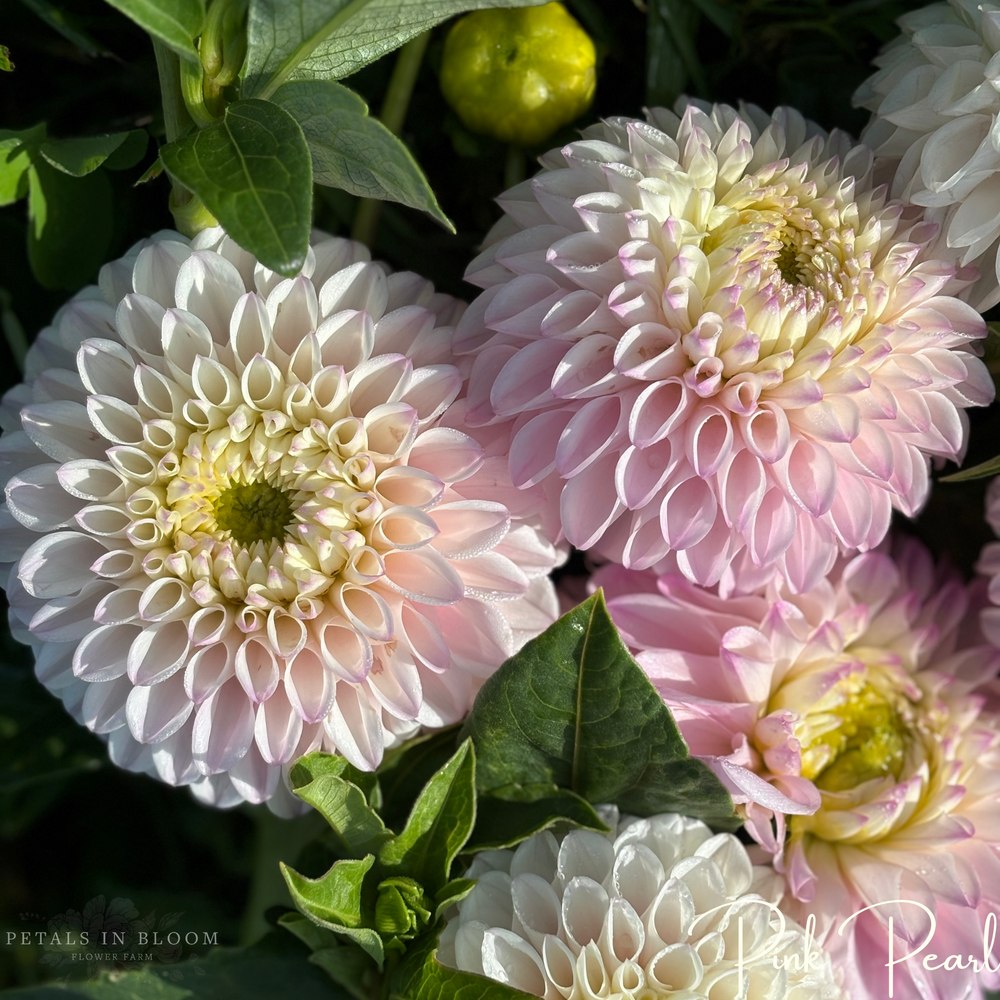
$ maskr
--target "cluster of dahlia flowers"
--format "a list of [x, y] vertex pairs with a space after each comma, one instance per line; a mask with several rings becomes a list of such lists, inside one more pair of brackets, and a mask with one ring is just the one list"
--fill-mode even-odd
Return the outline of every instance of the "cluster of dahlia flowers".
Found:
[[[551, 573], [572, 546], [589, 552], [621, 634], [672, 712], [689, 747], [729, 788], [753, 847], [678, 815], [626, 820], [606, 809], [611, 835], [541, 833], [512, 850], [481, 854], [467, 873], [479, 881], [443, 934], [439, 960], [548, 1000], [679, 997], [832, 999], [882, 996], [889, 953], [898, 997], [976, 997], [995, 967], [924, 962], [921, 953], [990, 957], [989, 927], [1000, 902], [1000, 607], [1000, 545], [985, 550], [980, 568], [994, 583], [971, 585], [889, 529], [893, 511], [915, 516], [928, 498], [931, 468], [965, 456], [969, 407], [989, 404], [995, 390], [976, 343], [987, 334], [979, 309], [1000, 300], [993, 262], [1000, 245], [1000, 150], [993, 52], [1000, 47], [1000, 8], [954, 0], [911, 15], [858, 99], [876, 113], [862, 143], [819, 129], [796, 112], [685, 102], [638, 119], [610, 118], [541, 158], [541, 172], [501, 196], [502, 216], [466, 276], [483, 291], [467, 308], [412, 273], [393, 273], [354, 242], [318, 234], [297, 278], [274, 275], [217, 228], [190, 240], [165, 231], [135, 247], [68, 303], [30, 349], [25, 382], [3, 397], [0, 451], [7, 491], [0, 526], [13, 630], [34, 648], [37, 674], [78, 720], [107, 739], [112, 759], [225, 806], [243, 800], [294, 809], [283, 775], [304, 752], [322, 748], [373, 771], [387, 749], [420, 731], [461, 721], [485, 678], [557, 616]], [[1000, 531], [1000, 492], [991, 491], [990, 518]]]

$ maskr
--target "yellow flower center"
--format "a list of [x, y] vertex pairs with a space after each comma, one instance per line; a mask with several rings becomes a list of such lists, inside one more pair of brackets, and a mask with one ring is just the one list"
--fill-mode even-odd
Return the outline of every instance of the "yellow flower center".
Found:
[[808, 716], [806, 722], [811, 739], [802, 745], [802, 775], [814, 781], [821, 790], [836, 792], [849, 790], [869, 780], [891, 774], [898, 779], [902, 771], [906, 748], [906, 727], [897, 710], [888, 699], [868, 683], [864, 683], [836, 709]]
[[259, 542], [282, 541], [293, 518], [293, 507], [289, 493], [267, 482], [263, 481], [247, 484], [237, 483], [222, 491], [214, 503], [215, 518], [219, 528], [230, 533], [235, 540], [246, 546]]

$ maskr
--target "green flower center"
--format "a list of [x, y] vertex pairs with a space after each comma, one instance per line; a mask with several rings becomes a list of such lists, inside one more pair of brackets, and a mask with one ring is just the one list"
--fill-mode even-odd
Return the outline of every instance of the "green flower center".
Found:
[[802, 748], [802, 775], [813, 780], [821, 790], [836, 792], [849, 790], [869, 780], [891, 774], [898, 779], [902, 770], [906, 749], [906, 726], [893, 705], [869, 684], [865, 684], [841, 705], [821, 718], [810, 717], [811, 728], [824, 730]]
[[235, 484], [222, 491], [214, 503], [215, 520], [220, 528], [229, 532], [234, 539], [245, 546], [250, 546], [258, 542], [282, 541], [293, 518], [294, 511], [289, 493], [265, 481], [246, 484]]
[[775, 266], [786, 283], [794, 285], [805, 284], [802, 273], [802, 265], [798, 258], [799, 248], [793, 241], [783, 241], [782, 246], [775, 260]]

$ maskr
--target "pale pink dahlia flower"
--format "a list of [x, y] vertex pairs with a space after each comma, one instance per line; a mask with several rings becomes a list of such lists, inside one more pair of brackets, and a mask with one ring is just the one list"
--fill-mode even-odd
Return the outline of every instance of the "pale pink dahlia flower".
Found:
[[514, 524], [504, 505], [482, 497], [494, 480], [481, 481], [482, 447], [469, 436], [440, 422], [464, 384], [451, 359], [452, 328], [464, 307], [413, 273], [389, 273], [359, 244], [318, 234], [300, 276], [282, 280], [216, 229], [189, 240], [163, 232], [101, 270], [100, 285], [77, 294], [38, 337], [28, 354], [26, 381], [4, 396], [1, 448], [7, 501], [0, 519], [0, 558], [11, 565], [7, 589], [15, 635], [35, 648], [37, 674], [78, 720], [107, 738], [114, 762], [193, 787], [201, 799], [221, 805], [286, 796], [281, 768], [312, 748], [336, 751], [364, 770], [376, 768], [385, 749], [419, 729], [455, 723], [464, 716], [479, 685], [517, 646], [552, 620], [558, 608], [547, 575], [558, 555], [531, 524]]
[[[677, 575], [655, 576], [612, 567], [598, 571], [593, 583], [606, 585], [613, 618], [673, 713], [688, 744], [729, 786], [746, 817], [747, 829], [775, 860], [791, 891], [784, 907], [800, 924], [815, 914], [819, 937], [848, 976], [848, 994], [856, 1000], [885, 998], [889, 918], [896, 930], [895, 957], [902, 957], [926, 940], [935, 913], [935, 934], [920, 956], [895, 967], [895, 996], [949, 999], [978, 995], [974, 968], [927, 969], [921, 964], [926, 954], [982, 957], [985, 920], [1000, 907], [1000, 719], [996, 695], [1000, 650], [985, 643], [977, 621], [982, 596], [951, 573], [935, 567], [928, 552], [915, 540], [841, 561], [827, 580], [798, 597], [774, 581], [765, 592], [724, 600]], [[879, 908], [856, 918], [839, 934], [841, 921], [875, 903]]]
[[505, 216], [488, 236], [488, 249], [468, 268], [467, 279], [485, 289], [458, 322], [455, 352], [474, 355], [465, 420], [508, 429], [511, 477], [519, 487], [541, 484], [558, 508], [562, 531], [571, 543], [633, 568], [651, 567], [673, 550], [682, 573], [697, 583], [714, 585], [742, 549], [758, 567], [778, 567], [796, 591], [810, 588], [830, 569], [839, 551], [876, 546], [886, 533], [893, 506], [912, 515], [927, 497], [929, 458], [961, 459], [968, 434], [963, 408], [993, 399], [992, 381], [969, 345], [986, 333], [981, 316], [950, 294], [963, 286], [953, 266], [921, 255], [934, 226], [900, 227], [900, 209], [870, 184], [871, 153], [837, 132], [827, 137], [789, 108], [773, 113], [691, 103], [678, 116], [663, 108], [650, 112], [650, 124], [618, 117], [586, 131], [583, 139], [542, 157], [543, 171], [500, 197]]

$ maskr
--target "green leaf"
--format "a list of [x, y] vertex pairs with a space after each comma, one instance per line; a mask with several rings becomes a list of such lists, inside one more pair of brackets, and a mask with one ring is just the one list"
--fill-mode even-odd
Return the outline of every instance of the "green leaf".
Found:
[[10, 59], [10, 51], [8, 47], [0, 44], [0, 71], [11, 72], [14, 70], [14, 65]]
[[331, 978], [359, 1000], [369, 1000], [371, 993], [371, 984], [376, 967], [370, 956], [356, 945], [342, 943], [334, 932], [315, 923], [301, 913], [289, 912], [279, 917], [278, 924], [292, 933], [312, 951], [310, 961], [324, 970]]
[[76, 290], [90, 280], [105, 258], [111, 237], [113, 208], [111, 187], [105, 172], [97, 171], [80, 178], [70, 177], [37, 157], [29, 170], [29, 261], [39, 283], [46, 287]]
[[195, 63], [200, 61], [195, 39], [201, 34], [205, 17], [205, 0], [107, 0], [107, 2], [135, 22], [152, 36], [165, 44], [183, 58]]
[[105, 48], [77, 25], [76, 21], [52, 0], [20, 0], [23, 4], [52, 28], [91, 57], [107, 54]]
[[377, 968], [368, 954], [355, 945], [339, 944], [334, 948], [326, 948], [315, 951], [308, 960], [321, 969], [336, 983], [358, 1000], [370, 1000], [373, 994], [372, 989], [375, 980], [374, 973]]
[[1000, 473], [1000, 455], [992, 458], [974, 466], [941, 478], [940, 482], [954, 483], [991, 477]]
[[320, 777], [329, 775], [351, 782], [361, 790], [374, 809], [379, 807], [380, 795], [378, 778], [375, 773], [362, 771], [349, 763], [343, 756], [316, 751], [299, 758], [292, 767], [289, 776], [293, 790], [306, 785]]
[[662, 699], [622, 642], [599, 592], [563, 617], [509, 660], [483, 686], [462, 732], [474, 739], [477, 750], [477, 786], [484, 794], [513, 785], [553, 784], [573, 791], [591, 803], [616, 803], [623, 811], [643, 815], [672, 811], [698, 817], [719, 827], [738, 828], [731, 799], [712, 771], [692, 757]]
[[435, 896], [435, 903], [436, 907], [434, 916], [435, 920], [441, 917], [451, 906], [456, 904], [468, 896], [476, 884], [476, 879], [456, 878], [447, 883]]
[[[347, 852], [352, 855], [376, 854], [381, 846], [393, 836], [376, 812], [369, 805], [364, 792], [352, 781], [339, 775], [354, 772], [361, 775], [344, 760], [328, 754], [314, 753], [301, 759], [292, 770], [291, 778], [294, 791], [304, 801], [319, 811], [327, 821]], [[371, 788], [375, 779], [373, 774], [367, 782]]]
[[428, 181], [407, 146], [379, 121], [369, 117], [367, 107], [356, 94], [336, 82], [314, 80], [287, 84], [276, 92], [273, 99], [294, 117], [302, 129], [311, 152], [314, 179], [317, 184], [339, 188], [359, 197], [394, 201], [428, 213], [454, 233], [454, 228], [440, 207]]
[[296, 907], [320, 926], [348, 937], [365, 950], [381, 967], [384, 957], [382, 942], [377, 932], [365, 926], [362, 895], [364, 879], [375, 863], [375, 856], [370, 855], [363, 860], [338, 860], [326, 874], [317, 879], [308, 879], [281, 862], [280, 867]]
[[383, 802], [378, 808], [387, 826], [394, 829], [401, 828], [410, 812], [420, 791], [436, 772], [447, 763], [456, 750], [459, 725], [434, 733], [424, 734], [386, 752], [377, 773], [378, 782]]
[[167, 965], [151, 965], [140, 970], [103, 972], [93, 979], [54, 983], [21, 990], [5, 991], [3, 996], [12, 1000], [77, 1000], [84, 997], [93, 1000], [287, 1000], [291, 994], [295, 1000], [347, 1000], [349, 995], [310, 962], [299, 945], [292, 951], [277, 945], [273, 934], [250, 948], [216, 948], [203, 958]]
[[607, 828], [590, 804], [574, 792], [549, 784], [522, 785], [518, 784], [496, 789], [478, 799], [476, 828], [463, 851], [467, 854], [483, 850], [509, 848], [544, 830], [560, 824], [606, 832]]
[[428, 935], [418, 946], [410, 949], [399, 964], [390, 972], [388, 1000], [536, 1000], [532, 995], [521, 992], [496, 981], [443, 966], [435, 958], [437, 944], [435, 935]]
[[701, 14], [697, 5], [689, 0], [649, 0], [649, 9], [647, 35], [647, 102], [651, 105], [671, 106], [690, 80], [694, 81], [697, 92], [703, 95], [708, 87], [695, 41]]
[[30, 130], [19, 132], [0, 130], [0, 208], [13, 203], [28, 195], [28, 178], [27, 171], [31, 163], [31, 151], [33, 144], [45, 137], [45, 125], [39, 125]]
[[251, 0], [248, 18], [248, 52], [244, 70], [243, 96], [269, 98], [283, 83], [304, 79], [342, 79], [455, 14], [470, 10], [494, 7], [520, 7], [540, 5], [548, 0]]
[[274, 104], [261, 100], [238, 101], [227, 107], [222, 122], [200, 129], [161, 148], [160, 155], [169, 174], [194, 192], [238, 244], [256, 256], [263, 265], [287, 277], [296, 275], [305, 262], [311, 226], [312, 176], [310, 153], [301, 129], [288, 112]]
[[379, 854], [379, 862], [387, 873], [405, 875], [417, 880], [432, 896], [448, 882], [452, 863], [472, 832], [476, 813], [475, 753], [471, 741], [466, 740], [450, 760], [431, 779], [420, 793], [402, 832], [384, 845]]
[[57, 140], [49, 139], [41, 144], [40, 153], [49, 164], [65, 173], [75, 177], [85, 176], [103, 164], [112, 169], [122, 169], [137, 163], [145, 152], [148, 136], [144, 130], [138, 129], [129, 131], [96, 136]]

